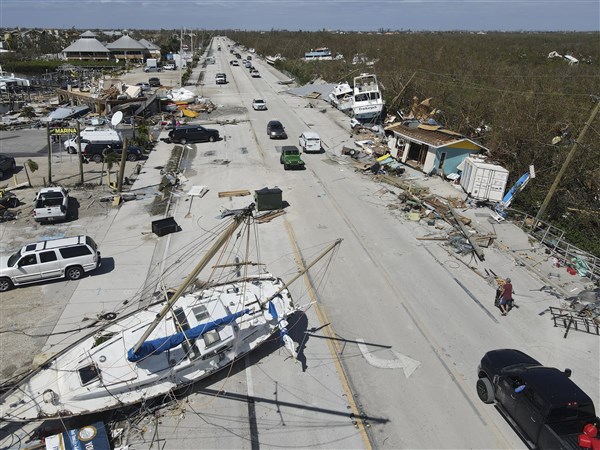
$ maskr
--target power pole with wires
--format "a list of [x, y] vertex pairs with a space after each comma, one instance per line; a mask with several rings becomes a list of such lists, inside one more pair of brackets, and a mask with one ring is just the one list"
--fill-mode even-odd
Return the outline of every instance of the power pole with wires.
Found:
[[562, 178], [575, 154], [575, 151], [580, 144], [597, 114], [600, 108], [600, 100], [597, 100], [596, 106], [591, 113], [589, 118], [576, 140], [573, 144], [561, 168], [558, 173], [545, 198], [535, 218], [535, 224], [541, 220], [550, 201]]

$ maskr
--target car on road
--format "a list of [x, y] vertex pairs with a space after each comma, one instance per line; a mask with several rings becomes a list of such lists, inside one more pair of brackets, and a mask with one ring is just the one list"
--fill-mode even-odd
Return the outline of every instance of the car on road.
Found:
[[151, 89], [151, 87], [149, 83], [144, 82], [140, 82], [135, 85], [141, 87], [142, 92], [143, 91], [147, 91]]
[[270, 139], [287, 139], [287, 135], [285, 129], [283, 125], [280, 121], [276, 120], [268, 121], [267, 128], [267, 134]]
[[[101, 162], [110, 154], [114, 154], [117, 160], [120, 160], [122, 154], [123, 142], [107, 141], [105, 142], [91, 142], [86, 144], [83, 150], [84, 157], [97, 163]], [[143, 157], [143, 152], [139, 147], [133, 146], [128, 146], [127, 151], [126, 159], [131, 162], [139, 160]]]
[[493, 404], [500, 413], [527, 444], [528, 448], [551, 449], [575, 449], [580, 447], [576, 445], [585, 429], [592, 423], [596, 428], [600, 423], [596, 415], [593, 400], [570, 379], [571, 369], [562, 371], [552, 367], [545, 367], [529, 355], [515, 349], [499, 349], [487, 352], [483, 357], [477, 369], [478, 379], [476, 385], [477, 394], [484, 403]]
[[217, 73], [215, 77], [215, 83], [218, 84], [227, 84], [227, 78], [225, 73]]
[[260, 110], [267, 110], [267, 105], [265, 101], [261, 99], [254, 99], [252, 103], [252, 108], [257, 111]]
[[230, 63], [231, 66], [239, 66], [239, 61], [238, 63], [237, 59], [235, 60], [231, 60]]
[[176, 65], [172, 63], [168, 63], [170, 64], [165, 64], [163, 67], [164, 70], [176, 70]]
[[159, 78], [157, 77], [150, 77], [148, 83], [151, 87], [157, 87], [161, 86], [161, 82]]
[[301, 158], [301, 153], [299, 149], [295, 146], [283, 146], [281, 152], [280, 159], [280, 163], [284, 165], [284, 170], [293, 169], [305, 169], [305, 162]]
[[154, 72], [162, 72], [162, 68], [160, 67], [146, 67], [142, 70], [147, 73]]
[[183, 125], [169, 132], [169, 138], [171, 142], [184, 145], [188, 143], [197, 142], [214, 142], [220, 139], [219, 131], [215, 129], [209, 129], [199, 125]]
[[14, 157], [2, 154], [0, 154], [0, 180], [3, 180], [6, 175], [10, 173], [14, 173], [16, 170], [16, 163]]
[[255, 78], [259, 78], [261, 77], [259, 71], [255, 69], [254, 69], [249, 73], [251, 73], [251, 77]]

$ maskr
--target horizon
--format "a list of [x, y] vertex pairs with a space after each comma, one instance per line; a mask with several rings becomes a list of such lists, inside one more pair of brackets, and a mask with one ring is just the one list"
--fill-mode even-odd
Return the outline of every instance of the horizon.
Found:
[[375, 0], [370, 2], [363, 0], [246, 0], [143, 0], [139, 4], [121, 0], [54, 0], [50, 2], [39, 0], [0, 0], [0, 28], [15, 28], [122, 30], [126, 29], [139, 30], [181, 29], [266, 32], [270, 31], [347, 32], [377, 33], [381, 30], [393, 32], [600, 32], [600, 2], [592, 0]]

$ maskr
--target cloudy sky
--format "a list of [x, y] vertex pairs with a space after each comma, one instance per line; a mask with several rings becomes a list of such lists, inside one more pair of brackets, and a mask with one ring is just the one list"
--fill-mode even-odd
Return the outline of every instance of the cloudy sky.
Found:
[[160, 29], [165, 28], [268, 30], [272, 29], [305, 30], [334, 29], [347, 30], [487, 30], [600, 31], [600, 0], [594, 0], [327, 0], [134, 0], [0, 0], [0, 27], [89, 28], [119, 29], [134, 28]]

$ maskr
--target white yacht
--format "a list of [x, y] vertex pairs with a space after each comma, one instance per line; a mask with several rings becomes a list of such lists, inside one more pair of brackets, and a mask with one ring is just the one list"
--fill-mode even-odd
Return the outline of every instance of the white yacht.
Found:
[[354, 78], [354, 82], [352, 104], [354, 118], [362, 122], [371, 122], [380, 118], [383, 110], [384, 103], [379, 86], [376, 75], [363, 73], [359, 76]]

